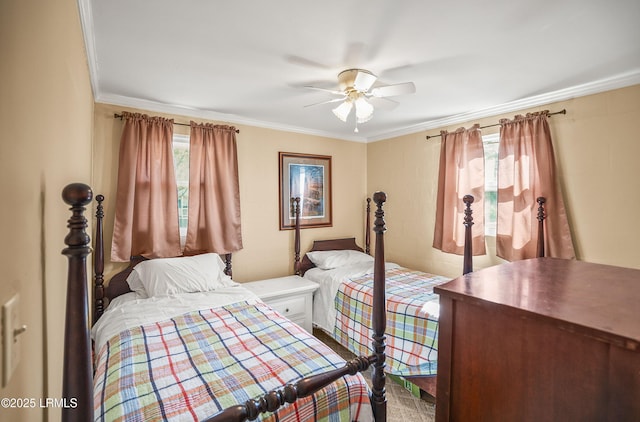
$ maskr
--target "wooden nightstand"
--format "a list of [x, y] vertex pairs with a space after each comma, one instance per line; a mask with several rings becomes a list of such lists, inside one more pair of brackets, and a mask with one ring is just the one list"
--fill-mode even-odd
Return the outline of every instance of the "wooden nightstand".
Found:
[[318, 289], [319, 285], [314, 282], [295, 275], [244, 283], [242, 285], [253, 292], [273, 308], [311, 333], [312, 331], [312, 319], [313, 293]]

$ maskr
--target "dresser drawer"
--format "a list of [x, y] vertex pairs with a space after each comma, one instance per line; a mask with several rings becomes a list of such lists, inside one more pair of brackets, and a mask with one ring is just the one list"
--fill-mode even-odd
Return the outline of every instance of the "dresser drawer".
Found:
[[272, 300], [266, 301], [270, 306], [285, 316], [291, 319], [291, 316], [305, 313], [306, 304], [305, 297], [297, 296], [299, 297], [295, 297], [277, 300]]

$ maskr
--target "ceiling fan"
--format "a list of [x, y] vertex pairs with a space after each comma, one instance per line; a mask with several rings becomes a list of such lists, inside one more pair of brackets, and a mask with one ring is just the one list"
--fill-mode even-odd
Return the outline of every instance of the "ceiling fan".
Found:
[[401, 95], [415, 93], [416, 89], [413, 82], [407, 82], [396, 84], [372, 87], [378, 78], [371, 71], [354, 68], [342, 71], [338, 75], [339, 90], [333, 90], [310, 86], [306, 87], [327, 92], [340, 97], [318, 103], [307, 105], [312, 106], [329, 103], [342, 102], [331, 111], [345, 123], [354, 108], [355, 110], [355, 132], [359, 132], [357, 125], [368, 121], [373, 117], [374, 105], [383, 108], [391, 108], [397, 106], [397, 102], [386, 98]]

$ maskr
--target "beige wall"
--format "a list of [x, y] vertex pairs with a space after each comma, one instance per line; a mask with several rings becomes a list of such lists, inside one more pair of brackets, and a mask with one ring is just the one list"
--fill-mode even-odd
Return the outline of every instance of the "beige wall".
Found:
[[[31, 1], [3, 0], [0, 4], [0, 121], [3, 128], [0, 146], [0, 187], [4, 200], [0, 208], [0, 221], [3, 239], [0, 249], [0, 304], [18, 292], [21, 297], [20, 318], [29, 330], [21, 336], [21, 362], [8, 386], [0, 389], [0, 397], [60, 398], [66, 275], [66, 258], [61, 255], [69, 212], [59, 194], [68, 182], [85, 181], [107, 197], [107, 240], [112, 229], [118, 146], [121, 122], [113, 119], [113, 112], [123, 108], [97, 104], [94, 108], [76, 2], [72, 0]], [[384, 189], [388, 193], [386, 246], [387, 259], [409, 266], [452, 276], [460, 274], [461, 258], [442, 254], [431, 249], [439, 140], [425, 140], [425, 132], [369, 145], [245, 126], [238, 135], [244, 250], [234, 256], [234, 276], [239, 282], [291, 273], [293, 232], [278, 230], [278, 151], [300, 152], [333, 156], [334, 227], [303, 230], [302, 250], [309, 249], [311, 240], [354, 235], [363, 243], [363, 200], [366, 193]], [[640, 120], [640, 86], [623, 89], [549, 105], [550, 111], [566, 108], [569, 114], [551, 118], [559, 167], [579, 258], [591, 261], [640, 268], [640, 253], [636, 242], [640, 233], [635, 214], [640, 207], [638, 188], [640, 145], [634, 123]], [[0, 421], [60, 420], [60, 409], [0, 409]], [[495, 257], [475, 260], [478, 267], [494, 263]], [[492, 124], [501, 116], [479, 120], [480, 124]]]
[[[303, 251], [309, 249], [312, 240], [339, 237], [356, 237], [361, 244], [364, 236], [364, 206], [366, 182], [366, 148], [365, 144], [240, 125], [237, 137], [239, 168], [243, 243], [244, 249], [234, 254], [233, 263], [234, 279], [240, 282], [292, 274], [293, 264], [293, 231], [279, 231], [278, 203], [279, 151], [325, 155], [332, 155], [332, 169], [333, 227], [302, 230], [301, 247]], [[119, 119], [114, 119], [113, 115], [122, 111], [123, 107], [101, 104], [95, 104], [95, 127], [94, 190], [106, 196], [105, 237], [107, 241], [107, 258], [110, 253], [110, 242], [113, 226], [115, 189], [117, 180], [118, 152], [122, 123]], [[183, 116], [170, 116], [162, 113], [146, 112], [147, 114], [173, 117], [176, 122], [188, 122], [190, 118]], [[122, 266], [107, 263], [105, 273], [109, 275]], [[188, 127], [175, 125], [175, 132], [188, 134]], [[129, 111], [146, 111], [125, 109]]]
[[[3, 201], [0, 207], [0, 220], [2, 239], [0, 246], [1, 277], [0, 282], [0, 303], [5, 303], [14, 293], [19, 293], [21, 302], [20, 319], [29, 327], [21, 337], [21, 361], [9, 384], [0, 390], [0, 397], [27, 398], [61, 398], [61, 386], [64, 313], [66, 290], [66, 258], [61, 255], [67, 230], [68, 206], [61, 201], [61, 191], [66, 184], [77, 181], [89, 183], [91, 172], [91, 140], [93, 112], [93, 102], [76, 1], [71, 0], [39, 1], [3, 0], [0, 4], [0, 131], [0, 184]], [[41, 409], [39, 405], [33, 409], [6, 409], [0, 406], [0, 421], [15, 421], [60, 420], [60, 409]]]
[[[512, 118], [516, 114], [546, 109], [554, 112], [565, 108], [568, 114], [552, 116], [550, 120], [561, 184], [563, 188], [578, 259], [599, 263], [636, 268], [640, 268], [640, 225], [635, 221], [640, 205], [639, 185], [640, 169], [637, 163], [640, 151], [637, 123], [640, 119], [640, 85], [578, 98], [528, 110], [477, 120], [482, 126], [497, 123], [500, 118]], [[367, 183], [369, 191], [382, 190], [389, 196], [386, 207], [388, 231], [385, 236], [386, 259], [411, 267], [450, 276], [461, 275], [462, 257], [442, 253], [432, 248], [440, 143], [440, 138], [426, 139], [426, 135], [439, 135], [441, 128], [368, 144], [367, 152], [368, 162]], [[501, 261], [493, 255], [474, 258], [475, 269], [489, 266]], [[443, 128], [447, 130], [471, 126], [474, 121]], [[497, 133], [499, 127], [484, 129], [483, 134]], [[495, 251], [494, 239], [488, 239], [489, 250]]]

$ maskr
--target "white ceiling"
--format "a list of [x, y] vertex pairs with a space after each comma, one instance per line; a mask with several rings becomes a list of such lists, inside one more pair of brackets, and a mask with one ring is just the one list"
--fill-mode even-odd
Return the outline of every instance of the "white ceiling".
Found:
[[[384, 0], [244, 0], [224, 1], [190, 0], [79, 0], [95, 101], [148, 110], [365, 142], [449, 125], [587, 94], [640, 83], [640, 0], [488, 0], [482, 1]], [[306, 84], [335, 90], [339, 71], [353, 67], [366, 69], [377, 75], [379, 84], [392, 84], [410, 81], [416, 84], [416, 93], [392, 98], [400, 103], [394, 110], [376, 110], [372, 119], [354, 132], [353, 118], [345, 124], [330, 112], [336, 103], [305, 107], [334, 97], [324, 92], [305, 88]]]

